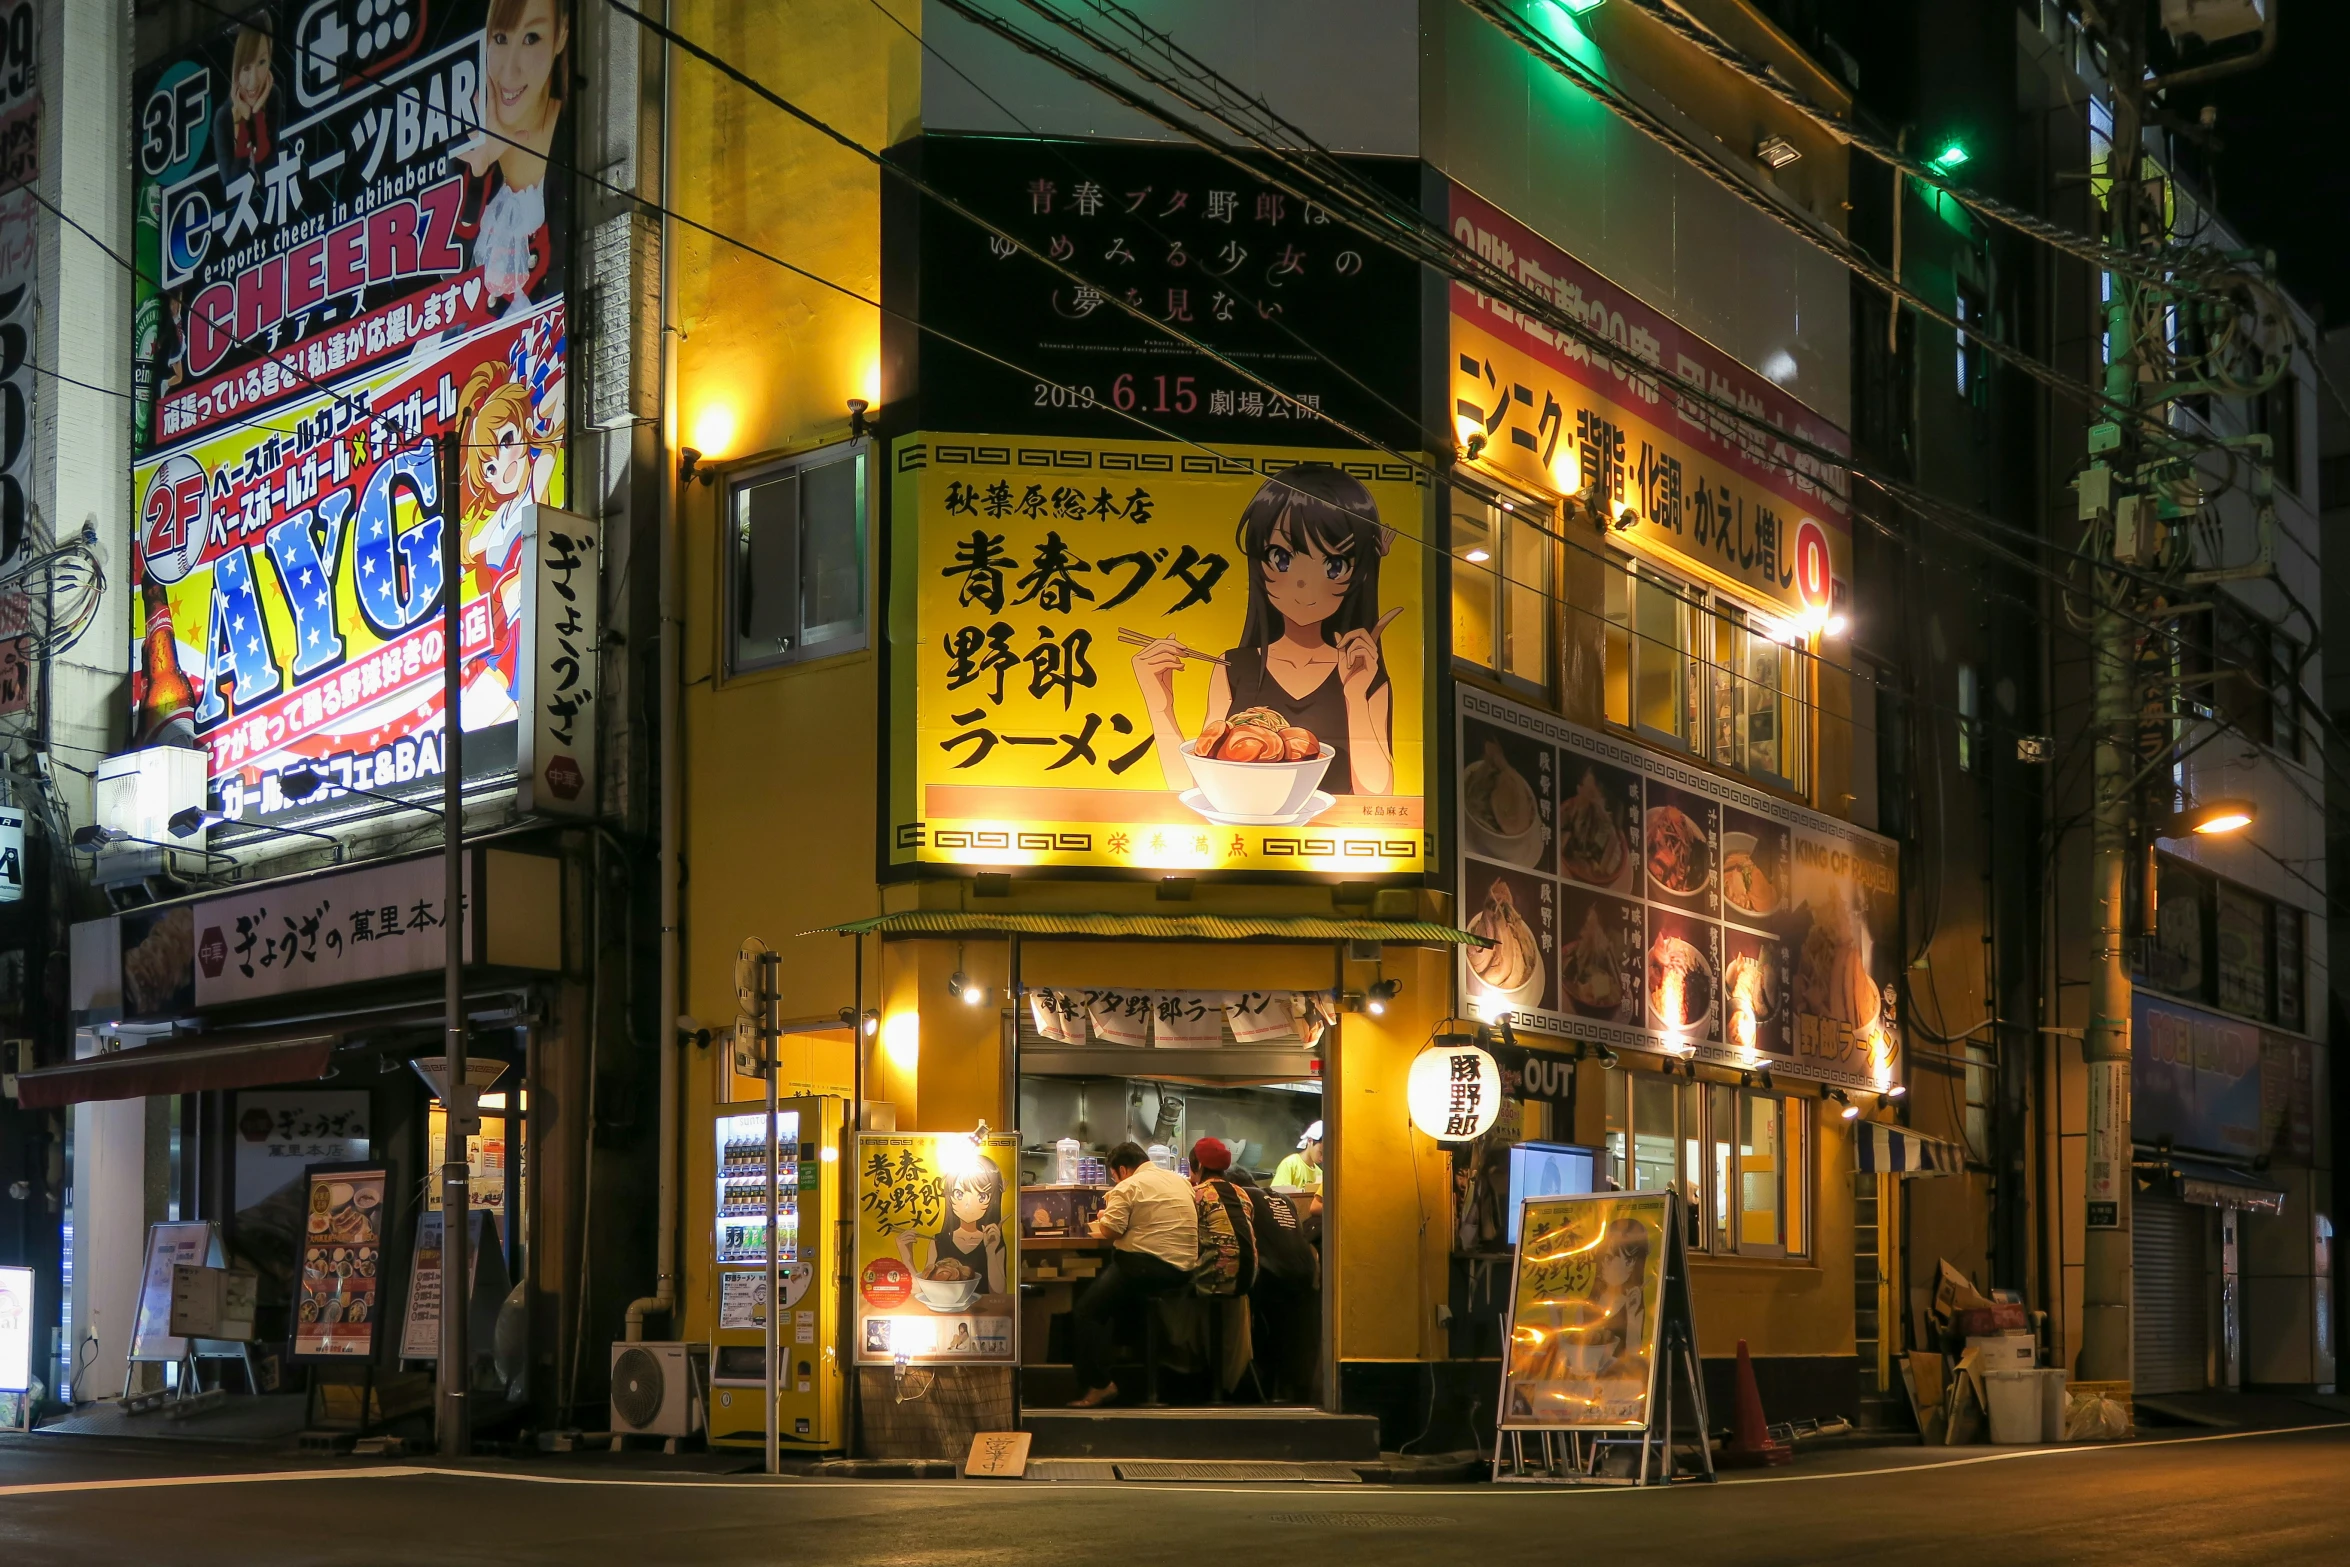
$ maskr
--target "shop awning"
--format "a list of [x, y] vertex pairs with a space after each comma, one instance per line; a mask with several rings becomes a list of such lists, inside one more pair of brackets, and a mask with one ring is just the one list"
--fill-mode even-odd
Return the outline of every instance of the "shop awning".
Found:
[[2213, 1162], [2184, 1157], [2168, 1156], [2135, 1161], [2137, 1172], [2145, 1184], [2165, 1186], [2182, 1201], [2190, 1204], [2280, 1214], [2289, 1189], [2265, 1175]]
[[1262, 940], [1304, 942], [1370, 941], [1407, 945], [1488, 945], [1484, 938], [1438, 922], [1313, 916], [1158, 915], [949, 910], [909, 910], [852, 921], [806, 933], [962, 936], [1005, 935], [1219, 941]]
[[1947, 1175], [1964, 1173], [1966, 1152], [1961, 1144], [1887, 1124], [1863, 1120], [1852, 1123], [1855, 1142], [1855, 1165], [1858, 1172], [1904, 1175]]
[[332, 1033], [272, 1034], [265, 1036], [197, 1036], [126, 1048], [17, 1074], [20, 1102], [28, 1108], [55, 1108], [79, 1103], [315, 1080], [325, 1074], [338, 1037]]

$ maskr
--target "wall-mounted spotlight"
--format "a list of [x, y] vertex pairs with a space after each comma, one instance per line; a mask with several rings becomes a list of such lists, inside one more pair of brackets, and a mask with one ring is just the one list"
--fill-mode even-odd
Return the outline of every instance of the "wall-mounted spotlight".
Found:
[[870, 404], [865, 398], [849, 398], [846, 405], [850, 414], [850, 425], [852, 438], [861, 439], [871, 433], [867, 417]]
[[702, 453], [694, 447], [684, 446], [679, 449], [679, 481], [681, 485], [690, 485], [698, 481], [706, 486], [714, 482], [715, 472], [701, 469]]
[[964, 971], [959, 969], [950, 976], [948, 983], [950, 993], [968, 1005], [980, 1005], [986, 998], [986, 989]]
[[1384, 978], [1371, 985], [1365, 993], [1364, 1010], [1372, 1016], [1384, 1015], [1388, 1005], [1400, 992], [1400, 981]]
[[345, 846], [343, 841], [328, 834], [256, 821], [249, 822], [227, 817], [221, 812], [204, 807], [190, 806], [175, 813], [169, 818], [168, 827], [174, 838], [192, 838], [210, 826], [226, 824], [253, 828], [268, 834], [280, 836], [301, 836], [327, 842], [333, 849], [336, 862], [345, 859]]
[[1857, 1119], [1861, 1113], [1859, 1106], [1851, 1102], [1845, 1091], [1839, 1088], [1829, 1088], [1824, 1091], [1824, 1098], [1835, 1101], [1841, 1105], [1840, 1117], [1845, 1120]]

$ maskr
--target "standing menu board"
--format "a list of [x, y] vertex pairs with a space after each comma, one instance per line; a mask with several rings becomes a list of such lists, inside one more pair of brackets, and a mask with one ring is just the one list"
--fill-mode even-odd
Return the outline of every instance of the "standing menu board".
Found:
[[213, 1225], [204, 1221], [159, 1222], [151, 1226], [128, 1360], [135, 1362], [175, 1362], [187, 1354], [189, 1341], [170, 1332], [174, 1269], [178, 1265], [218, 1265], [222, 1259]]
[[[445, 1259], [442, 1212], [426, 1211], [418, 1213], [399, 1357], [404, 1360], [438, 1360], [445, 1295]], [[510, 1288], [498, 1226], [494, 1216], [476, 1211], [468, 1215], [470, 1284], [465, 1293], [471, 1303], [468, 1318], [469, 1344], [477, 1357], [490, 1351], [497, 1312]]]
[[856, 1207], [857, 1359], [858, 1363], [1017, 1363], [1018, 1224], [1008, 1200], [1017, 1193], [1017, 1139], [995, 1135], [978, 1142], [968, 1133], [860, 1134], [857, 1139]]
[[359, 1359], [372, 1355], [380, 1312], [384, 1205], [389, 1173], [383, 1165], [322, 1165], [306, 1170], [305, 1234], [298, 1273], [293, 1355], [306, 1358]]
[[1510, 1016], [1517, 1031], [1688, 1056], [1734, 1067], [1774, 1064], [1813, 1079], [1881, 1089], [1902, 1077], [1895, 982], [1898, 976], [1898, 848], [1889, 840], [1619, 736], [1593, 731], [1465, 685], [1457, 689], [1462, 924], [1492, 944], [1464, 951], [1464, 991], [1481, 1017]]
[[1644, 1429], [1659, 1361], [1666, 1256], [1672, 1236], [1669, 1193], [1655, 1192], [1529, 1199], [1523, 1208], [1505, 1351], [1500, 1425], [1504, 1429]]

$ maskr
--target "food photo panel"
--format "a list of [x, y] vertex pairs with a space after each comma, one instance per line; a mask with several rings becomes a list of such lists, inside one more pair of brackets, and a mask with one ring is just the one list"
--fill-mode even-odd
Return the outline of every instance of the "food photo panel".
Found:
[[1724, 1015], [1723, 1042], [1733, 1048], [1748, 1048], [1765, 1055], [1787, 1057], [1794, 1053], [1790, 998], [1791, 948], [1775, 936], [1724, 927], [1722, 934], [1724, 960], [1721, 985]]
[[1719, 1041], [1722, 1036], [1721, 944], [1719, 927], [1705, 920], [1652, 907], [1648, 911], [1644, 977], [1648, 1026], [1666, 1035], [1668, 1044], [1675, 1040], [1699, 1044]]
[[1514, 1010], [1557, 1011], [1554, 961], [1559, 930], [1555, 885], [1548, 877], [1469, 859], [1464, 862], [1465, 885], [1476, 906], [1467, 910], [1466, 929], [1492, 944], [1466, 950], [1470, 1001], [1494, 998]]
[[1719, 915], [1720, 863], [1719, 804], [1652, 779], [1647, 780], [1641, 842], [1643, 875], [1647, 896], [1711, 916]]
[[1582, 885], [1609, 891], [1637, 893], [1640, 875], [1638, 854], [1641, 782], [1636, 774], [1581, 757], [1571, 750], [1561, 753], [1558, 852], [1561, 875]]
[[1791, 894], [1791, 834], [1786, 827], [1727, 805], [1722, 807], [1720, 887], [1724, 920], [1774, 930], [1783, 928]]
[[1461, 791], [1464, 849], [1469, 855], [1548, 873], [1553, 869], [1555, 774], [1556, 751], [1546, 742], [1471, 719], [1464, 719]]
[[1560, 888], [1558, 929], [1560, 938], [1557, 984], [1559, 1009], [1589, 1018], [1644, 1027], [1644, 909], [1636, 902], [1570, 886]]

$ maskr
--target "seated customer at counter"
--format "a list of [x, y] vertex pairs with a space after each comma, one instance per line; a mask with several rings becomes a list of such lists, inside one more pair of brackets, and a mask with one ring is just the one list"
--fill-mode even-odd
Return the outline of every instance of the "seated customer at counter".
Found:
[[1089, 1408], [1103, 1405], [1118, 1396], [1111, 1370], [1118, 1322], [1137, 1316], [1156, 1297], [1182, 1288], [1198, 1260], [1198, 1218], [1191, 1186], [1182, 1177], [1152, 1164], [1143, 1148], [1130, 1141], [1119, 1144], [1108, 1156], [1107, 1165], [1115, 1183], [1106, 1195], [1101, 1214], [1089, 1224], [1094, 1237], [1113, 1240], [1113, 1256], [1075, 1306], [1073, 1357], [1084, 1393], [1070, 1407]]

